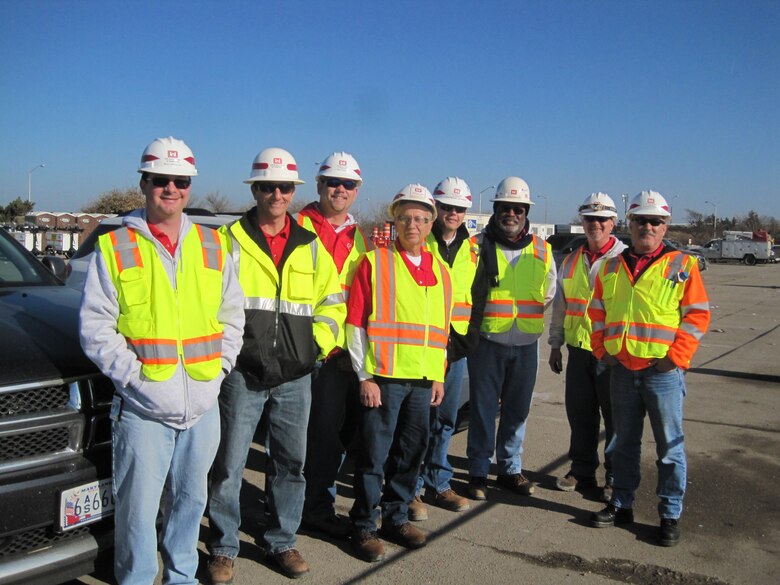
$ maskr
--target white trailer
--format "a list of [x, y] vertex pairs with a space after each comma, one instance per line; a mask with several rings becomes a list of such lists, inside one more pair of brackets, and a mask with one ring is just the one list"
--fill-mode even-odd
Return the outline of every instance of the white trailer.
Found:
[[749, 232], [733, 232], [725, 231], [723, 239], [713, 239], [702, 247], [702, 252], [709, 261], [716, 262], [739, 261], [751, 266], [757, 263], [775, 262], [771, 241], [753, 239], [753, 234]]

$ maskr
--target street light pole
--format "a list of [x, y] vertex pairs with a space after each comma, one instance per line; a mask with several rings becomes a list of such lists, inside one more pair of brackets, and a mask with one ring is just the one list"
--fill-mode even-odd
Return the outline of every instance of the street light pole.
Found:
[[543, 195], [538, 195], [537, 193], [536, 197], [544, 199], [544, 223], [546, 226], [547, 222], [547, 197]]
[[672, 195], [670, 201], [670, 214], [672, 218], [674, 217], [673, 210], [673, 204], [674, 200], [679, 196], [677, 195]]
[[717, 211], [717, 203], [705, 200], [705, 203], [712, 205], [714, 207], [713, 220], [713, 239], [716, 239]]
[[625, 226], [627, 222], [627, 211], [628, 195], [629, 194], [625, 193], [621, 195], [621, 196], [624, 206], [623, 224], [625, 228]]
[[33, 168], [28, 172], [28, 204], [31, 200], [31, 176], [33, 172], [39, 168], [41, 168], [45, 167], [45, 163], [41, 163]]
[[479, 192], [479, 211], [480, 217], [482, 214], [482, 194], [486, 191], [490, 189], [495, 188], [495, 185], [492, 185], [485, 188]]

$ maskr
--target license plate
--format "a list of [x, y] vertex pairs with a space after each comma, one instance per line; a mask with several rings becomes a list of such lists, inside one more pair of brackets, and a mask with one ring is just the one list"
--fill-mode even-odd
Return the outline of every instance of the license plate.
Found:
[[60, 529], [64, 531], [97, 521], [113, 514], [114, 504], [111, 479], [104, 479], [65, 490], [61, 493], [60, 508]]

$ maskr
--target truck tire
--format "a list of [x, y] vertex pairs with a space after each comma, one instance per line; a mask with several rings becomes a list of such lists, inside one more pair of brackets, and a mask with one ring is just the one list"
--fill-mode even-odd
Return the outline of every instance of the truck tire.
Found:
[[756, 259], [754, 255], [752, 254], [746, 254], [743, 259], [744, 263], [749, 266], [754, 266], [756, 263]]

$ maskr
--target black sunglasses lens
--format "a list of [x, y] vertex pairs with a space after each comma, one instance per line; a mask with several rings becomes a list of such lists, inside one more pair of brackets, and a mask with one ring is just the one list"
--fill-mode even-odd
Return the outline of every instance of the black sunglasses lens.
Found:
[[451, 212], [462, 213], [466, 211], [466, 208], [462, 207], [455, 206], [447, 204], [441, 204], [440, 202], [439, 206], [443, 212]]
[[584, 219], [589, 222], [597, 222], [602, 223], [606, 222], [609, 218], [605, 217], [591, 216], [585, 216]]
[[346, 190], [353, 190], [357, 185], [356, 181], [352, 180], [343, 180], [335, 178], [329, 178], [325, 181], [327, 186], [333, 188], [337, 188], [342, 185]]
[[634, 221], [643, 226], [649, 224], [654, 227], [657, 227], [666, 223], [664, 221], [656, 218], [638, 218]]
[[507, 213], [513, 211], [516, 215], [520, 215], [526, 212], [523, 206], [516, 205], [503, 204], [499, 206], [499, 212], [503, 213]]
[[258, 187], [261, 192], [267, 194], [273, 193], [278, 188], [281, 193], [286, 195], [291, 193], [294, 189], [294, 185], [291, 183], [275, 183], [261, 182]]
[[[171, 180], [167, 177], [162, 177], [156, 176], [151, 178], [151, 181], [154, 186], [160, 188], [167, 187]], [[173, 182], [177, 189], [185, 189], [189, 187], [192, 182], [188, 179], [174, 179]]]

